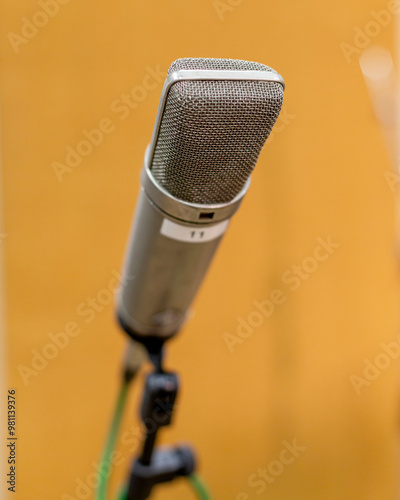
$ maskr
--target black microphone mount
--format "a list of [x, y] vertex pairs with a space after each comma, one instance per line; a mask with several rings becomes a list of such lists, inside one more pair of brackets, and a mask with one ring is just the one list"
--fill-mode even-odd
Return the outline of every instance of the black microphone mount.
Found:
[[127, 500], [145, 500], [149, 497], [154, 486], [161, 483], [169, 482], [178, 477], [191, 475], [195, 469], [195, 458], [192, 450], [189, 446], [160, 447], [154, 448], [158, 432], [161, 427], [170, 426], [172, 419], [179, 387], [179, 380], [176, 373], [164, 371], [162, 367], [162, 347], [158, 354], [152, 353], [153, 360], [159, 360], [154, 364], [155, 370], [147, 376], [144, 391], [140, 415], [146, 430], [142, 451], [139, 457], [134, 460], [130, 476], [127, 496]]

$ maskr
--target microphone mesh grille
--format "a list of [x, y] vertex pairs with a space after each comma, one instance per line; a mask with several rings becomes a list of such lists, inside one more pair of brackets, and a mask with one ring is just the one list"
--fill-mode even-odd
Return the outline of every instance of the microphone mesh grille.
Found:
[[[259, 154], [277, 119], [282, 106], [283, 96], [283, 89], [280, 83], [243, 80], [198, 81], [181, 81], [172, 85], [167, 97], [152, 161], [150, 168], [156, 181], [171, 194], [179, 199], [193, 203], [210, 204], [229, 202], [240, 192], [256, 164]], [[179, 59], [170, 66], [169, 73], [181, 70], [223, 70], [276, 72], [267, 66], [258, 63], [227, 59]]]

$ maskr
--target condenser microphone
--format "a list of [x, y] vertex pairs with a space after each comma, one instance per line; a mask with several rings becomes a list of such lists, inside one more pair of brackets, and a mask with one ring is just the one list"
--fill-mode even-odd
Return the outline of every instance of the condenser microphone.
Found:
[[150, 339], [164, 340], [177, 333], [184, 321], [191, 304], [231, 218], [238, 208], [249, 186], [251, 174], [261, 150], [275, 123], [282, 107], [284, 84], [282, 77], [274, 70], [262, 64], [242, 60], [187, 58], [175, 61], [170, 67], [163, 89], [151, 141], [146, 151], [141, 176], [141, 188], [125, 260], [122, 283], [118, 296], [117, 315], [122, 328], [134, 338], [145, 343]]

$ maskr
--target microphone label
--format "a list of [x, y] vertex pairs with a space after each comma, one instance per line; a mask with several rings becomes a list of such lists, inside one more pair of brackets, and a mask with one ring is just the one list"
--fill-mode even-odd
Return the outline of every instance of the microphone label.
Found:
[[172, 239], [186, 242], [199, 243], [210, 241], [219, 237], [225, 232], [229, 224], [229, 220], [226, 220], [211, 226], [187, 226], [179, 224], [165, 218], [163, 221], [161, 228], [161, 234]]

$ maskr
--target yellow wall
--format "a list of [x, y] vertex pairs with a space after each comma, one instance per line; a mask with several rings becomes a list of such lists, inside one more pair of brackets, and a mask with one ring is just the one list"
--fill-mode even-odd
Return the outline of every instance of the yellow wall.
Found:
[[[218, 9], [212, 0], [193, 2], [64, 0], [55, 16], [23, 42], [9, 33], [20, 35], [26, 19], [45, 24], [38, 1], [3, 2], [1, 6], [1, 141], [4, 225], [0, 243], [3, 250], [8, 387], [15, 387], [18, 397], [18, 493], [10, 498], [35, 500], [76, 498], [77, 480], [86, 481], [95, 470], [118, 387], [119, 364], [125, 341], [114, 320], [112, 303], [107, 305], [88, 323], [76, 310], [83, 301], [107, 288], [114, 271], [119, 271], [138, 190], [143, 154], [151, 134], [162, 85], [158, 83], [124, 120], [113, 110], [119, 97], [141, 84], [149, 68], [164, 71], [178, 57], [225, 57], [252, 60], [270, 65], [282, 74], [287, 84], [283, 116], [254, 173], [251, 189], [225, 238], [195, 304], [194, 315], [168, 350], [168, 366], [181, 372], [183, 386], [175, 426], [163, 433], [162, 442], [190, 441], [197, 448], [203, 473], [216, 499], [390, 500], [396, 496], [398, 401], [398, 361], [394, 361], [357, 394], [350, 377], [363, 375], [366, 359], [373, 361], [399, 334], [399, 289], [395, 239], [395, 196], [385, 177], [391, 168], [358, 65], [358, 52], [344, 57], [340, 43], [354, 44], [355, 26], [364, 31], [376, 12], [394, 6], [382, 0], [345, 1], [223, 0]], [[222, 334], [235, 334], [240, 317], [246, 319], [255, 311], [254, 300], [265, 300], [276, 287], [283, 290], [287, 299], [230, 354]], [[83, 161], [59, 181], [51, 165], [65, 162], [66, 146], [75, 147], [83, 138], [82, 130], [95, 128], [107, 117], [115, 128]], [[68, 323], [77, 322], [81, 332], [41, 371], [23, 381], [17, 367], [32, 365], [32, 350], [42, 350], [52, 333], [63, 331]], [[283, 273], [313, 254], [321, 237], [341, 245], [294, 291], [282, 279]], [[285, 440], [306, 448], [270, 483], [248, 484], [248, 480], [279, 457]], [[393, 46], [394, 15], [364, 43]], [[192, 495], [185, 483], [158, 489], [154, 499], [187, 499]], [[137, 429], [138, 384], [132, 392], [123, 430]], [[131, 445], [119, 444], [124, 460], [115, 473], [114, 486], [123, 479], [132, 455]]]

